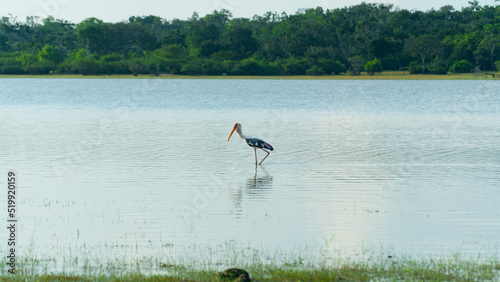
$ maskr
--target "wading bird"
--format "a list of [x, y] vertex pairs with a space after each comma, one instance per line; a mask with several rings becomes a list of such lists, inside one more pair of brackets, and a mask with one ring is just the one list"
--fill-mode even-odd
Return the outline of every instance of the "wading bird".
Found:
[[257, 166], [257, 156], [256, 149], [258, 148], [262, 150], [268, 154], [262, 159], [262, 161], [258, 164], [260, 165], [267, 157], [267, 156], [271, 153], [265, 150], [266, 149], [273, 151], [273, 147], [268, 143], [260, 139], [256, 138], [248, 137], [242, 134], [242, 127], [240, 123], [236, 123], [233, 128], [228, 138], [228, 143], [233, 133], [236, 131], [241, 138], [244, 139], [249, 146], [254, 148], [256, 163]]

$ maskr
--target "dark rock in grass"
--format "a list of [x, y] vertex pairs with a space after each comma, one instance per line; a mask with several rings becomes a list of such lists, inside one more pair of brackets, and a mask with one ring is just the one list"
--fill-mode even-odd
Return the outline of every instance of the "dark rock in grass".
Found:
[[230, 268], [225, 270], [221, 272], [216, 273], [222, 278], [220, 279], [243, 282], [247, 282], [251, 281], [250, 277], [248, 272], [242, 269], [234, 268]]

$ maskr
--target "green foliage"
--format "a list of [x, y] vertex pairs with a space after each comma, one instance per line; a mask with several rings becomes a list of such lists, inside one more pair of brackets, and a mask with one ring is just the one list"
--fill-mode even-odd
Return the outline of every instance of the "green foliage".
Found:
[[7, 35], [5, 34], [0, 33], [0, 51], [9, 51], [10, 47], [8, 43], [9, 39]]
[[10, 58], [6, 57], [8, 58], [0, 58], [0, 73], [3, 74], [21, 74], [25, 73], [22, 66], [20, 61], [18, 59], [14, 58]]
[[350, 65], [349, 70], [349, 74], [352, 75], [360, 75], [363, 70], [364, 70], [365, 60], [359, 55], [358, 55], [349, 59]]
[[63, 61], [63, 55], [59, 48], [50, 46], [51, 45], [45, 45], [42, 49], [38, 54], [38, 56], [41, 62], [35, 66], [34, 67], [38, 70], [34, 71], [35, 70], [30, 70], [29, 73], [33, 74], [38, 72], [45, 73], [43, 70], [45, 65], [45, 67], [51, 69], [55, 69], [57, 65]]
[[421, 73], [424, 74], [426, 73], [426, 60], [435, 56], [439, 55], [443, 50], [443, 46], [441, 42], [437, 36], [429, 34], [423, 34], [416, 37], [414, 36], [407, 38], [405, 48], [411, 55], [415, 56], [420, 57], [421, 61]]
[[389, 56], [382, 58], [380, 61], [384, 70], [399, 70], [401, 65], [409, 65], [409, 62], [403, 62], [403, 60], [393, 55], [389, 55]]
[[224, 72], [224, 70], [221, 63], [219, 61], [207, 60], [203, 60], [201, 66], [201, 74], [206, 75], [222, 75]]
[[496, 61], [495, 64], [497, 70], [500, 71], [500, 61]]
[[146, 67], [145, 62], [141, 59], [132, 59], [134, 60], [130, 60], [128, 66], [129, 70], [131, 71], [134, 76], [136, 76], [139, 74], [144, 74], [148, 73], [146, 69]]
[[258, 49], [258, 44], [256, 40], [253, 35], [253, 32], [251, 28], [237, 25], [230, 25], [228, 29], [223, 33], [221, 40], [223, 50], [227, 51], [233, 54], [233, 59], [242, 59], [247, 57], [255, 53]]
[[379, 38], [372, 40], [369, 45], [369, 50], [371, 54], [377, 58], [382, 58], [392, 53], [396, 50], [396, 45], [395, 43], [388, 40], [387, 38], [383, 37], [379, 37]]
[[189, 63], [184, 64], [181, 70], [181, 73], [187, 75], [197, 75], [201, 74], [201, 68], [199, 64], [189, 62]]
[[246, 59], [248, 60], [244, 60], [235, 66], [234, 74], [243, 75], [257, 75], [261, 73], [262, 73], [262, 66], [260, 62], [254, 59]]
[[331, 59], [325, 59], [323, 58], [318, 61], [318, 66], [323, 69], [323, 71], [327, 74], [332, 74], [339, 75], [337, 74], [343, 73], [347, 71], [347, 69], [344, 64], [343, 64], [337, 60], [338, 61], [335, 61]]
[[374, 59], [373, 61], [368, 61], [364, 66], [364, 70], [370, 75], [374, 75], [374, 73], [381, 73], [382, 71], [382, 65], [378, 59]]
[[58, 48], [55, 48], [51, 46], [47, 45], [43, 47], [43, 49], [39, 52], [38, 56], [40, 60], [44, 60], [48, 62], [55, 63], [59, 63], [63, 60], [62, 55]]
[[172, 45], [167, 45], [160, 48], [156, 50], [152, 53], [152, 56], [157, 56], [162, 58], [177, 59], [181, 59], [185, 57], [187, 55], [184, 47], [180, 45], [176, 44]]
[[452, 62], [462, 60], [466, 60], [472, 62], [476, 60], [476, 54], [475, 53], [479, 45], [485, 34], [478, 30], [470, 33], [460, 34], [450, 37], [444, 38], [443, 42], [451, 47], [452, 51], [448, 59]]
[[95, 75], [102, 74], [102, 70], [97, 62], [89, 60], [83, 60], [74, 62], [72, 69], [76, 73], [80, 73], [85, 76], [88, 75]]
[[171, 59], [167, 59], [160, 63], [164, 66], [164, 69], [166, 73], [175, 74], [181, 74], [182, 64], [180, 60]]
[[500, 59], [500, 20], [498, 6], [480, 6], [476, 0], [470, 6], [457, 11], [448, 5], [436, 10], [423, 11], [395, 9], [390, 5], [364, 3], [350, 7], [327, 10], [320, 8], [304, 9], [292, 15], [271, 13], [251, 18], [233, 18], [228, 10], [215, 11], [203, 17], [195, 13], [191, 18], [184, 20], [167, 20], [154, 16], [130, 17], [128, 21], [111, 23], [95, 18], [89, 18], [77, 24], [49, 17], [39, 20], [29, 16], [24, 23], [10, 17], [2, 17], [0, 21], [0, 72], [10, 74], [42, 74], [51, 72], [82, 74], [140, 74], [159, 75], [163, 73], [200, 75], [234, 74], [239, 75], [303, 75], [338, 74], [348, 71], [352, 75], [358, 75], [363, 71], [373, 74], [380, 70], [380, 65], [369, 62], [365, 65], [363, 58], [376, 58], [385, 70], [393, 70], [408, 67], [411, 73], [446, 73], [450, 65], [465, 60], [485, 70], [493, 70]]
[[106, 62], [98, 61], [98, 65], [99, 63], [101, 65], [100, 70], [103, 72], [99, 74], [105, 74], [109, 75], [114, 74], [130, 74], [130, 70], [129, 66], [126, 61], [123, 60], [119, 61], [110, 61]]
[[[500, 24], [494, 25], [489, 24], [484, 27], [484, 31], [485, 35], [477, 46], [476, 50], [474, 52], [475, 61], [478, 66], [482, 69], [495, 69], [495, 59], [500, 58]], [[500, 5], [498, 11], [500, 12]], [[499, 20], [500, 18], [500, 13], [499, 14]]]
[[287, 75], [302, 75], [306, 74], [306, 71], [309, 67], [309, 62], [306, 58], [298, 59], [296, 57], [292, 57], [287, 60], [283, 66], [284, 72]]
[[322, 75], [325, 73], [323, 69], [323, 68], [320, 67], [316, 65], [314, 65], [312, 66], [306, 70], [306, 74], [309, 75], [315, 76]]
[[[422, 66], [419, 62], [415, 61], [413, 62], [411, 62], [408, 68], [409, 73], [412, 74], [421, 74], [422, 72]], [[428, 71], [426, 68], [425, 72], [427, 73]]]
[[18, 57], [17, 57], [16, 61], [20, 63], [22, 68], [22, 73], [30, 74], [32, 75], [49, 73], [50, 69], [45, 70], [45, 68], [42, 64], [39, 58], [39, 57], [34, 54], [30, 53], [26, 53], [28, 54], [22, 54]]
[[251, 58], [243, 60], [234, 67], [234, 72], [231, 74], [242, 75], [279, 75], [281, 71], [276, 65], [270, 64], [263, 60], [258, 60], [255, 58]]
[[449, 70], [452, 73], [469, 73], [473, 71], [474, 65], [469, 62], [466, 60], [462, 60], [454, 63]]
[[431, 64], [427, 65], [427, 70], [429, 74], [446, 74], [448, 71], [449, 67], [448, 65], [445, 61], [440, 58], [436, 58]]

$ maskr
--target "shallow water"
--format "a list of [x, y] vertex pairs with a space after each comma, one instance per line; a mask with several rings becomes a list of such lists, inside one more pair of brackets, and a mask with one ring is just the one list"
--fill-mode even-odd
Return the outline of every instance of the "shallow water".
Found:
[[[235, 248], [255, 248], [279, 261], [283, 249], [293, 256], [312, 256], [328, 251], [331, 256], [361, 255], [367, 250], [381, 251], [388, 254], [433, 257], [457, 253], [497, 258], [500, 245], [500, 106], [499, 83], [492, 81], [410, 81], [216, 80], [2, 79], [0, 94], [0, 167], [4, 170], [16, 170], [19, 176], [19, 253], [42, 257], [76, 256], [83, 258], [145, 257], [173, 257], [179, 261], [197, 260], [204, 256], [214, 263], [224, 258], [228, 242]], [[262, 165], [256, 168], [253, 150], [235, 134], [228, 143], [227, 138], [235, 122], [242, 122], [244, 134], [262, 138], [276, 148]], [[200, 246], [205, 251], [185, 252], [191, 246]]]

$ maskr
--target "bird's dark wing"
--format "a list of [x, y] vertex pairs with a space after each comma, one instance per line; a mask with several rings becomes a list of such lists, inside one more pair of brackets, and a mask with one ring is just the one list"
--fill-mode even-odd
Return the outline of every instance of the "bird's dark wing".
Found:
[[267, 149], [272, 151], [273, 150], [274, 150], [272, 146], [268, 143], [260, 139], [256, 138], [246, 138], [245, 140], [249, 146], [257, 148]]

